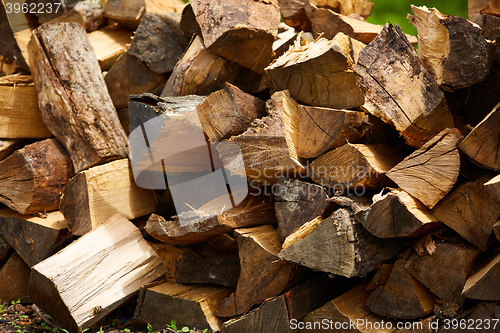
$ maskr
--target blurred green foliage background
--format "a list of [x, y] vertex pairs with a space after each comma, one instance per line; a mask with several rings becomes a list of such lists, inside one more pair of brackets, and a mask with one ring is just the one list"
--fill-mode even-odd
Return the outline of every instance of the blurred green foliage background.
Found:
[[374, 5], [371, 16], [366, 20], [371, 23], [383, 25], [389, 21], [393, 24], [399, 23], [403, 31], [409, 34], [416, 36], [416, 28], [408, 22], [406, 15], [412, 11], [410, 5], [420, 6], [424, 5], [429, 8], [436, 7], [442, 14], [453, 15], [457, 15], [468, 19], [468, 0], [371, 0]]

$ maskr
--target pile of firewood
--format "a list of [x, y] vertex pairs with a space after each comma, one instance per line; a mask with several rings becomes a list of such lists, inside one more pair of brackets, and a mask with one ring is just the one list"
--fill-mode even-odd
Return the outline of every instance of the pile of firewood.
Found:
[[[500, 118], [499, 1], [469, 0], [469, 19], [444, 15], [436, 9], [412, 6], [408, 20], [417, 28], [418, 38], [404, 34], [398, 25], [377, 26], [366, 22], [373, 5], [369, 0], [192, 0], [185, 6], [181, 0], [109, 0], [104, 4], [94, 1], [62, 6], [59, 13], [13, 13], [11, 3], [2, 0], [0, 11], [0, 200], [4, 207], [0, 209], [0, 299], [35, 303], [68, 331], [77, 332], [89, 327], [135, 296], [137, 300], [136, 316], [159, 330], [175, 319], [180, 325], [224, 332], [358, 331], [365, 332], [439, 332], [500, 329], [500, 285]], [[224, 196], [211, 187], [186, 184], [224, 169]], [[187, 128], [198, 129], [209, 145], [200, 150], [189, 150]], [[245, 179], [243, 195], [231, 191], [227, 177]], [[236, 147], [241, 164], [226, 157]], [[198, 163], [200, 154], [209, 159], [211, 170]], [[178, 152], [177, 159], [160, 157], [166, 150]], [[50, 1], [34, 0], [25, 3], [43, 7]], [[139, 169], [153, 176], [143, 180]]]

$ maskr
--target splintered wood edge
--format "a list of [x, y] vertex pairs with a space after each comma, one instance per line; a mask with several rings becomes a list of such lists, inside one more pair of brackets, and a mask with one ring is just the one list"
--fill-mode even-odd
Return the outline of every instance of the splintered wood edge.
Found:
[[241, 229], [237, 229], [234, 231], [236, 236], [246, 237], [250, 238], [261, 247], [269, 253], [273, 254], [277, 257], [282, 248], [278, 238], [276, 229], [270, 225], [263, 225], [257, 227]]
[[463, 295], [467, 297], [473, 290], [477, 282], [479, 282], [491, 269], [499, 264], [500, 260], [500, 250], [492, 259], [478, 269], [477, 271], [473, 272], [467, 280], [462, 292]]
[[321, 216], [319, 216], [301, 226], [298, 230], [288, 236], [287, 236], [282, 245], [282, 250], [286, 249], [288, 247], [294, 243], [304, 238], [314, 230], [323, 220]]
[[13, 217], [26, 220], [30, 222], [52, 229], [59, 230], [64, 229], [68, 227], [67, 223], [61, 211], [56, 211], [48, 212], [46, 217], [29, 215], [23, 215], [15, 211], [8, 208], [2, 208], [0, 211], [0, 218], [6, 218]]

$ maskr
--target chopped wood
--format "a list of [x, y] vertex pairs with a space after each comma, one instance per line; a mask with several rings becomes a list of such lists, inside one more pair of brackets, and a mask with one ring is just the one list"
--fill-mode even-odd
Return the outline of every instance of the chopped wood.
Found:
[[161, 330], [165, 328], [165, 323], [170, 323], [173, 319], [178, 323], [179, 327], [195, 327], [199, 329], [208, 329], [216, 333], [222, 325], [222, 320], [215, 315], [221, 301], [231, 293], [232, 289], [223, 287], [211, 286], [187, 285], [181, 285], [168, 282], [147, 287], [147, 285], [140, 290], [138, 303], [134, 317], [143, 319], [148, 323], [156, 330]]
[[365, 97], [372, 106], [366, 108], [369, 112], [395, 127], [403, 136], [409, 145], [418, 148], [445, 128], [453, 127], [453, 120], [447, 107], [443, 92], [439, 88], [435, 80], [426, 69], [398, 25], [394, 28], [389, 22], [377, 38], [360, 52], [358, 62], [352, 69], [359, 75], [358, 83], [365, 92]]
[[92, 230], [108, 219], [117, 212], [129, 219], [135, 218], [149, 214], [155, 211], [155, 205], [153, 192], [139, 187], [135, 184], [129, 160], [122, 159], [81, 171], [68, 181], [61, 198], [61, 210], [65, 217], [71, 232], [75, 235], [82, 235]]
[[496, 222], [493, 226], [493, 230], [494, 234], [498, 241], [499, 240], [500, 242], [500, 220]]
[[429, 9], [425, 6], [419, 7], [411, 5], [413, 15], [408, 14], [408, 19], [417, 29], [419, 42], [417, 52], [425, 67], [443, 89], [449, 89], [453, 90], [467, 87], [482, 81], [488, 75], [491, 62], [492, 45], [482, 36], [480, 27], [459, 16], [447, 16], [442, 14], [435, 8]]
[[348, 143], [342, 146], [324, 154], [315, 159], [308, 167], [309, 176], [317, 183], [323, 186], [327, 186], [340, 194], [354, 191], [358, 194], [364, 194], [366, 189], [376, 189], [381, 187], [387, 183], [386, 173], [398, 163], [401, 159], [395, 150], [383, 144], [375, 144], [371, 145], [361, 144], [352, 144]]
[[[99, 2], [94, 2], [90, 1], [86, 2], [82, 1], [83, 2], [75, 2], [62, 5], [61, 8], [66, 7], [66, 11], [60, 15], [44, 23], [54, 23], [73, 22], [82, 25], [86, 31], [90, 33], [97, 30], [102, 27], [107, 23], [103, 14], [103, 5]], [[38, 19], [39, 23], [42, 24], [41, 18], [46, 12], [44, 13], [40, 13]], [[33, 1], [49, 3], [51, 0], [35, 0]], [[49, 16], [47, 19], [43, 18], [43, 22], [50, 18]]]
[[4, 140], [0, 139], [0, 161], [3, 160], [9, 156], [17, 150], [25, 146], [28, 142], [28, 140], [20, 139], [6, 139]]
[[[72, 23], [44, 24], [35, 31], [28, 46], [30, 54], [30, 63], [37, 92], [40, 111], [47, 127], [62, 144], [66, 149], [71, 157], [76, 173], [95, 165], [127, 156], [127, 139], [105, 86], [103, 76], [84, 29], [79, 25]], [[75, 85], [82, 89], [74, 89]], [[73, 43], [66, 43], [71, 39]]]
[[366, 289], [373, 290], [377, 288], [386, 284], [394, 265], [393, 263], [385, 263], [380, 265], [380, 268], [376, 271]]
[[[500, 27], [500, 18], [493, 15], [493, 11], [486, 8], [484, 13], [480, 13], [486, 5], [487, 6], [490, 1], [488, 0], [468, 0], [468, 19], [472, 22], [480, 26], [483, 36], [490, 40], [495, 40], [495, 33], [496, 29]], [[488, 11], [491, 13], [486, 13]]]
[[456, 183], [460, 169], [460, 157], [457, 146], [462, 137], [459, 131], [455, 129], [446, 129], [441, 132], [403, 160], [387, 172], [387, 176], [397, 184], [405, 191], [420, 201], [429, 208], [433, 208], [452, 188]]
[[491, 0], [482, 7], [479, 13], [485, 15], [490, 15], [498, 17], [500, 17], [500, 5], [499, 1], [495, 0]]
[[444, 301], [455, 303], [461, 306], [465, 300], [465, 296], [461, 294], [472, 267], [479, 250], [465, 242], [459, 243], [454, 243], [443, 240], [438, 240], [434, 243], [436, 248], [434, 254], [425, 253], [419, 254], [415, 252], [406, 260], [405, 265], [406, 270], [414, 277], [428, 288], [434, 294]]
[[187, 38], [192, 39], [193, 35], [201, 35], [201, 30], [194, 13], [192, 7], [188, 2], [182, 11], [182, 14], [180, 22], [180, 27], [182, 32]]
[[500, 290], [497, 286], [496, 282], [500, 272], [500, 253], [498, 250], [493, 253], [478, 267], [472, 272], [465, 285], [462, 293], [466, 297], [474, 299], [493, 301], [500, 301]]
[[0, 270], [0, 278], [2, 282], [2, 288], [0, 288], [0, 299], [5, 302], [16, 302], [19, 300], [24, 303], [30, 301], [28, 294], [28, 288], [30, 277], [30, 268], [17, 253], [12, 253], [7, 261]]
[[4, 265], [5, 260], [9, 259], [6, 257], [9, 255], [11, 248], [10, 244], [6, 241], [0, 233], [0, 265]]
[[[270, 62], [272, 55], [272, 45], [276, 37], [280, 18], [278, 3], [276, 0], [262, 1], [247, 0], [243, 1], [220, 1], [199, 0], [190, 2], [197, 21], [201, 29], [205, 47], [210, 51], [250, 69], [256, 73], [263, 74], [265, 68]], [[230, 11], [233, 15], [226, 15]]]
[[303, 272], [294, 265], [283, 261], [278, 258], [278, 253], [282, 249], [275, 229], [270, 225], [259, 226], [259, 227], [235, 230], [236, 239], [238, 243], [241, 271], [236, 291], [221, 303], [217, 316], [224, 317], [230, 317], [245, 313], [250, 309], [252, 305], [259, 303], [271, 297], [277, 296], [288, 290], [297, 282]]
[[[148, 243], [156, 252], [161, 259], [166, 269], [166, 274], [164, 275], [164, 279], [170, 282], [175, 282], [175, 278], [177, 270], [177, 262], [181, 257], [184, 251], [184, 249], [175, 246], [170, 244], [165, 243], [155, 242], [148, 241]], [[142, 233], [142, 227], [141, 230]]]
[[441, 200], [437, 206], [433, 209], [432, 214], [439, 220], [454, 230], [465, 239], [482, 250], [486, 250], [489, 244], [491, 234], [493, 229], [493, 225], [500, 219], [500, 202], [491, 196], [486, 190], [484, 184], [488, 178], [482, 177], [474, 181], [470, 181], [460, 185], [451, 192], [448, 196]]
[[361, 106], [364, 101], [363, 92], [358, 86], [356, 82], [357, 75], [351, 70], [351, 66], [357, 61], [358, 54], [365, 45], [350, 38], [343, 34], [339, 34], [331, 40], [323, 38], [302, 45], [298, 44], [292, 47], [274, 62], [266, 68], [266, 74], [273, 83], [275, 90], [289, 90], [292, 97], [297, 100], [310, 105], [333, 108], [348, 108]]
[[306, 0], [278, 0], [279, 5], [281, 14], [283, 18], [284, 23], [290, 26], [295, 28], [299, 31], [311, 31], [311, 23], [309, 19], [306, 14], [305, 9], [307, 2]]
[[93, 32], [87, 35], [93, 48], [102, 71], [108, 71], [116, 61], [120, 55], [126, 51], [132, 41], [133, 32], [118, 25], [116, 24], [107, 26], [102, 29]]
[[68, 241], [71, 235], [68, 235], [67, 224], [61, 212], [57, 211], [47, 213], [46, 216], [38, 216], [22, 215], [8, 208], [2, 208], [0, 211], [0, 234], [17, 252], [23, 259], [29, 267], [33, 266], [52, 255], [63, 247]]
[[365, 19], [369, 17], [372, 11], [374, 4], [369, 0], [311, 0], [310, 3], [318, 7], [328, 8], [342, 15], [348, 16], [349, 15], [357, 15]]
[[144, 285], [151, 282], [164, 274], [166, 270], [161, 259], [142, 237], [140, 231], [130, 222], [125, 218], [117, 214], [97, 228], [72, 243], [61, 251], [36, 265], [32, 269], [29, 288], [29, 299], [52, 316], [59, 324], [73, 332], [80, 331], [94, 324], [128, 299]]

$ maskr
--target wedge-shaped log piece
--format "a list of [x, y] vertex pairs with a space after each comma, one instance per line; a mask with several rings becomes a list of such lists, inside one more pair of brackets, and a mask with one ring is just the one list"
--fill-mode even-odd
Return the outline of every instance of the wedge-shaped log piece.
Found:
[[428, 288], [434, 294], [444, 301], [462, 305], [465, 299], [462, 293], [463, 288], [470, 273], [476, 257], [479, 251], [478, 249], [466, 243], [454, 243], [439, 240], [434, 242], [435, 249], [433, 254], [426, 252], [419, 254], [415, 252], [406, 260], [405, 265], [406, 270], [414, 277]]
[[[297, 154], [297, 149], [299, 137], [298, 133], [299, 119], [298, 110], [299, 106], [291, 97], [288, 91], [280, 91], [273, 94], [266, 105], [267, 109], [269, 115], [260, 119], [256, 119], [246, 131], [238, 136], [231, 137], [229, 141], [238, 145], [241, 149], [246, 171], [246, 176], [252, 181], [264, 183], [276, 183], [279, 177], [296, 177], [299, 173], [306, 174], [305, 170]], [[230, 163], [230, 161], [224, 161], [225, 156], [232, 156], [228, 154], [222, 149], [229, 146], [222, 146], [221, 154], [221, 158], [224, 163]]]
[[475, 162], [481, 166], [496, 171], [500, 171], [500, 149], [498, 149], [500, 142], [500, 102], [494, 108], [465, 138], [459, 145], [459, 149], [470, 157]]
[[366, 229], [375, 236], [382, 238], [405, 237], [414, 237], [423, 234], [440, 225], [437, 219], [433, 216], [428, 208], [419, 201], [401, 189], [397, 189], [383, 194], [378, 194], [373, 197], [373, 204], [366, 210], [357, 213], [356, 216]]
[[359, 76], [358, 83], [365, 92], [365, 97], [369, 103], [375, 106], [366, 108], [369, 112], [395, 127], [403, 136], [409, 145], [418, 148], [445, 128], [453, 126], [453, 120], [446, 104], [444, 94], [440, 89], [435, 80], [426, 69], [398, 25], [395, 28], [388, 22], [378, 37], [361, 51], [357, 64], [353, 68]]
[[247, 331], [252, 332], [270, 333], [279, 332], [287, 333], [291, 332], [290, 324], [287, 309], [287, 304], [283, 295], [266, 301], [258, 308], [238, 318], [232, 319], [224, 323], [220, 331], [222, 333], [238, 333]]
[[495, 198], [500, 202], [500, 175], [498, 175], [484, 183], [485, 190], [486, 189], [487, 190], [489, 194]]
[[39, 212], [50, 211], [59, 209], [60, 197], [65, 184], [74, 174], [71, 160], [64, 148], [54, 139], [47, 139], [45, 140], [36, 142], [18, 150], [4, 160], [0, 162], [0, 170], [2, 173], [2, 178], [0, 181], [0, 201], [10, 208], [15, 210], [22, 214], [31, 214]]
[[325, 219], [318, 218], [303, 225], [299, 230], [287, 237], [283, 245], [283, 250], [279, 253], [279, 258], [314, 269], [347, 277], [362, 276], [375, 268], [375, 266], [401, 252], [403, 245], [399, 240], [387, 240], [374, 237], [357, 221], [349, 210], [342, 208], [335, 211], [332, 215]]
[[170, 244], [165, 243], [148, 241], [148, 243], [156, 252], [161, 259], [166, 269], [166, 273], [164, 277], [166, 281], [175, 282], [175, 278], [177, 269], [177, 262], [183, 254], [184, 249], [175, 246]]
[[500, 301], [500, 289], [497, 282], [500, 271], [500, 251], [495, 251], [471, 274], [466, 283], [463, 290], [463, 295], [469, 298], [482, 300], [495, 301]]
[[104, 28], [88, 34], [88, 37], [93, 48], [102, 71], [108, 71], [122, 53], [123, 54], [128, 48], [132, 40], [133, 32], [118, 25], [117, 23], [113, 25], [109, 25]]
[[[145, 228], [148, 233], [155, 238], [163, 242], [180, 245], [185, 245], [199, 243], [215, 236], [227, 233], [236, 228], [248, 227], [265, 224], [271, 224], [276, 223], [276, 218], [273, 205], [269, 200], [262, 196], [249, 196], [236, 207], [214, 217], [209, 218], [199, 222], [182, 226], [178, 218], [174, 216], [170, 221], [161, 216], [156, 214], [151, 215]], [[205, 207], [210, 209], [210, 201]], [[206, 209], [202, 207], [200, 211]]]
[[270, 225], [265, 225], [259, 227], [235, 230], [236, 238], [238, 243], [241, 271], [236, 291], [223, 301], [216, 316], [225, 317], [230, 317], [248, 312], [251, 306], [271, 297], [279, 295], [291, 288], [299, 279], [302, 271], [294, 265], [284, 262], [278, 258], [278, 254], [281, 249], [276, 230]]
[[130, 165], [129, 159], [121, 159], [83, 171], [75, 175], [66, 185], [61, 201], [61, 209], [67, 221], [69, 230], [75, 235], [82, 235], [92, 230], [118, 212], [127, 218], [132, 219], [152, 213], [155, 209], [153, 191], [140, 188], [135, 184]]
[[1, 140], [0, 138], [0, 161], [3, 160], [9, 156], [17, 150], [22, 148], [22, 147], [26, 146], [27, 143], [29, 143], [29, 140], [19, 139], [11, 139]]
[[384, 286], [380, 286], [372, 292], [367, 300], [366, 305], [369, 310], [383, 316], [400, 319], [413, 319], [425, 316], [434, 310], [434, 301], [435, 297], [428, 289], [406, 271], [404, 263], [400, 258], [395, 263], [388, 279]]
[[203, 130], [211, 142], [217, 142], [230, 137], [241, 134], [248, 128], [254, 119], [262, 117], [266, 115], [265, 102], [242, 91], [238, 87], [226, 82], [224, 89], [215, 92], [209, 95], [205, 101], [196, 107]]
[[[277, 0], [261, 1], [246, 0], [242, 1], [221, 1], [198, 0], [190, 2], [201, 30], [205, 45], [208, 50], [261, 74], [272, 58], [272, 45], [277, 35], [280, 18], [279, 9]], [[226, 15], [229, 11], [233, 15]]]
[[481, 33], [481, 28], [464, 18], [457, 16], [449, 16], [441, 14], [436, 8], [429, 9], [425, 6], [419, 7], [411, 5], [413, 15], [408, 14], [409, 21], [417, 28], [418, 36], [418, 47], [417, 52], [424, 65], [440, 86], [444, 89], [452, 90], [467, 87], [482, 81], [488, 75], [491, 62], [492, 44], [488, 43]]
[[168, 282], [140, 288], [138, 304], [136, 310], [135, 317], [143, 319], [151, 325], [154, 330], [161, 330], [165, 328], [165, 323], [170, 323], [174, 319], [179, 327], [195, 327], [199, 329], [208, 329], [213, 332], [218, 332], [222, 324], [222, 320], [215, 315], [221, 301], [231, 293], [232, 289], [223, 287], [191, 285], [181, 285]]
[[488, 177], [482, 177], [474, 181], [470, 181], [460, 185], [456, 188], [447, 196], [433, 209], [432, 214], [440, 221], [444, 223], [455, 231], [472, 244], [484, 251], [487, 249], [494, 224], [500, 219], [500, 202], [491, 196], [486, 190], [484, 184]]
[[97, 228], [66, 247], [61, 251], [36, 265], [32, 269], [29, 290], [29, 298], [70, 332], [78, 332], [94, 324], [128, 299], [144, 285], [153, 281], [166, 272], [161, 259], [143, 238], [139, 230], [125, 218], [117, 214]]
[[387, 176], [397, 184], [405, 191], [420, 201], [429, 208], [433, 208], [452, 188], [457, 180], [460, 169], [460, 158], [457, 145], [462, 137], [458, 130], [450, 129], [446, 129], [440, 133], [387, 172]]
[[310, 105], [333, 108], [345, 108], [358, 107], [364, 103], [363, 91], [358, 86], [356, 82], [357, 75], [351, 69], [360, 51], [365, 46], [361, 43], [353, 40], [343, 34], [339, 34], [332, 41], [324, 38], [302, 45], [298, 44], [292, 47], [266, 69], [266, 73], [272, 82], [276, 90], [289, 90], [292, 98]]
[[31, 76], [23, 75], [13, 75], [0, 78], [0, 138], [48, 138], [52, 135], [43, 122], [39, 110], [36, 91]]
[[0, 210], [0, 234], [17, 252], [23, 259], [30, 268], [50, 256], [60, 249], [68, 239], [67, 224], [64, 217], [60, 211], [49, 212], [46, 216], [39, 217], [27, 215], [22, 215], [8, 208], [4, 208]]
[[348, 143], [342, 146], [324, 154], [315, 159], [309, 166], [308, 171], [310, 178], [322, 186], [327, 186], [342, 194], [348, 191], [356, 191], [356, 193], [364, 193], [364, 188], [373, 189], [381, 187], [388, 181], [385, 174], [401, 160], [396, 151], [388, 146], [381, 144], [365, 145], [367, 144], [352, 144]]
[[39, 108], [46, 126], [62, 144], [70, 154], [76, 173], [92, 166], [128, 156], [127, 139], [104, 83], [102, 73], [91, 45], [83, 28], [76, 23], [45, 24], [35, 31], [28, 46], [33, 77], [38, 95]]
[[12, 253], [7, 261], [0, 270], [0, 277], [2, 280], [2, 288], [0, 288], [0, 296], [3, 302], [16, 302], [20, 299], [22, 303], [30, 301], [28, 297], [28, 288], [30, 277], [30, 268], [17, 253]]

